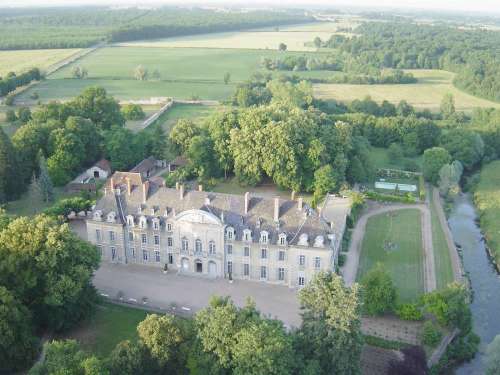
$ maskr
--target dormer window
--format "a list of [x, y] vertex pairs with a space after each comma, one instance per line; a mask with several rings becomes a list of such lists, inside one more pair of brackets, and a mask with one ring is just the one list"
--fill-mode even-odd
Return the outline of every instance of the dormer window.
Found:
[[286, 245], [287, 241], [286, 240], [286, 235], [285, 233], [281, 233], [279, 237], [279, 245], [283, 246]]
[[128, 215], [127, 218], [127, 224], [129, 227], [133, 227], [134, 225], [134, 217], [132, 215]]
[[308, 246], [308, 235], [306, 233], [302, 233], [299, 238], [298, 245], [303, 246]]
[[314, 242], [314, 247], [324, 247], [324, 237], [321, 235], [317, 235]]
[[160, 229], [160, 223], [159, 219], [155, 218], [154, 220], [153, 218], [153, 229], [157, 231]]
[[251, 231], [249, 229], [245, 229], [243, 232], [243, 240], [246, 241], [250, 241], [252, 240], [251, 235]]
[[140, 221], [140, 228], [142, 229], [146, 229], [147, 227], [147, 220], [145, 216], [141, 216]]
[[172, 223], [168, 222], [167, 225], [167, 231], [172, 231]]
[[116, 220], [116, 213], [113, 211], [112, 211], [108, 213], [107, 217], [107, 221], [110, 222], [115, 222]]
[[260, 235], [260, 242], [263, 244], [267, 244], [268, 242], [268, 232], [266, 231], [262, 231]]
[[94, 212], [93, 216], [94, 220], [99, 221], [103, 220], [102, 219], [102, 211], [100, 210], [98, 210]]
[[228, 240], [233, 240], [234, 236], [234, 229], [232, 227], [228, 227], [226, 231], [226, 235]]

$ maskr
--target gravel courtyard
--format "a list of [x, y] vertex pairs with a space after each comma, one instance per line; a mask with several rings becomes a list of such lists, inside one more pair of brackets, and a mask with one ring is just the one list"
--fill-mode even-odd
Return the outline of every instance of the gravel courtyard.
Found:
[[231, 285], [228, 280], [220, 279], [216, 280], [180, 275], [173, 271], [164, 275], [161, 269], [137, 265], [102, 264], [95, 274], [94, 284], [100, 292], [112, 298], [116, 298], [119, 292], [123, 292], [123, 301], [135, 304], [142, 304], [142, 298], [147, 297], [147, 306], [159, 309], [169, 309], [174, 303], [177, 310], [186, 313], [193, 313], [206, 306], [213, 295], [228, 296], [239, 306], [243, 306], [248, 297], [252, 298], [259, 310], [265, 315], [282, 320], [287, 327], [293, 326], [297, 327], [300, 323], [299, 306], [296, 292], [284, 286], [272, 285], [256, 282], [234, 280]]

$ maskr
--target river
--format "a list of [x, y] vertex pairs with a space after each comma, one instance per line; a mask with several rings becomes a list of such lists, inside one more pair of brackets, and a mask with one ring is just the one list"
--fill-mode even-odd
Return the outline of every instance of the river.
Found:
[[464, 268], [469, 275], [474, 296], [471, 308], [473, 319], [474, 332], [480, 336], [481, 340], [480, 350], [472, 361], [463, 365], [455, 371], [457, 375], [479, 375], [484, 373], [483, 364], [483, 354], [485, 346], [493, 340], [496, 335], [500, 333], [500, 278], [489, 257], [482, 237], [480, 229], [476, 223], [477, 215], [470, 196], [464, 194], [456, 200], [448, 221], [455, 242], [462, 247]]

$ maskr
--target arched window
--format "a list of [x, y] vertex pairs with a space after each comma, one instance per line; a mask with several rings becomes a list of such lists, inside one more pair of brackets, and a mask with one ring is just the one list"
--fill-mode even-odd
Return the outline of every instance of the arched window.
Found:
[[214, 255], [215, 255], [216, 251], [216, 246], [214, 241], [210, 241], [209, 244], [209, 254]]
[[182, 250], [184, 251], [188, 251], [188, 242], [187, 238], [183, 237], [181, 242], [182, 246]]
[[196, 239], [195, 244], [195, 249], [196, 253], [201, 253], [202, 251], [202, 241], [200, 239]]
[[245, 229], [243, 232], [243, 235], [244, 241], [251, 241], [251, 231], [249, 229]]
[[142, 216], [140, 219], [140, 225], [141, 229], [143, 229], [147, 228], [147, 220], [145, 216]]

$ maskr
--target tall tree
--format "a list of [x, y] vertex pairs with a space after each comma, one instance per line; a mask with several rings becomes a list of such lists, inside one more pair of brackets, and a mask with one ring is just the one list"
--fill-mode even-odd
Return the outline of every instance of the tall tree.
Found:
[[450, 163], [451, 157], [447, 150], [443, 148], [439, 147], [433, 147], [433, 148], [425, 150], [424, 154], [423, 165], [423, 174], [426, 180], [434, 184], [437, 184], [439, 177], [439, 172], [443, 165]]
[[190, 142], [193, 137], [200, 134], [200, 129], [193, 121], [186, 119], [179, 119], [169, 134], [169, 138], [175, 147], [177, 152], [181, 154], [185, 153], [189, 148]]
[[40, 150], [38, 156], [39, 170], [38, 181], [42, 196], [45, 202], [49, 202], [53, 201], [54, 197], [54, 191], [52, 182], [50, 177], [48, 171], [47, 163], [42, 151]]
[[331, 272], [322, 272], [316, 274], [313, 278], [299, 293], [299, 299], [301, 304], [303, 321], [298, 333], [299, 351], [310, 361], [318, 361], [320, 375], [335, 374], [349, 375], [354, 374], [360, 374], [360, 358], [363, 341], [361, 332], [359, 291], [357, 284], [349, 288], [345, 286], [341, 277]]
[[105, 89], [101, 87], [88, 87], [78, 96], [73, 100], [65, 104], [68, 109], [69, 114], [65, 115], [64, 120], [70, 116], [79, 116], [92, 121], [99, 129], [104, 130], [111, 128], [112, 125], [122, 126], [125, 124], [125, 120], [120, 110], [120, 106], [116, 100], [108, 95]]
[[33, 330], [31, 315], [27, 308], [20, 303], [4, 286], [0, 286], [0, 372], [4, 373], [13, 373], [18, 370], [24, 369], [34, 358], [36, 353], [36, 346], [37, 342]]
[[96, 247], [78, 238], [66, 224], [62, 225], [55, 219], [41, 215], [30, 218], [23, 217], [13, 220], [0, 234], [0, 285], [8, 285], [14, 296], [22, 303], [30, 306], [35, 322], [39, 325], [58, 330], [72, 326], [90, 312], [96, 299], [96, 293], [91, 284], [92, 275], [98, 265], [99, 257]]
[[361, 281], [361, 285], [363, 298], [363, 310], [369, 315], [379, 315], [388, 312], [393, 311], [396, 306], [397, 292], [390, 275], [380, 262], [365, 275]]
[[444, 118], [447, 119], [451, 117], [455, 112], [455, 103], [454, 96], [450, 93], [446, 93], [443, 97], [441, 101], [440, 108], [440, 110]]
[[228, 172], [232, 170], [234, 162], [234, 160], [230, 146], [231, 130], [239, 127], [238, 118], [238, 112], [233, 110], [230, 111], [218, 112], [207, 120], [207, 128], [214, 145], [214, 150], [217, 156], [217, 159], [220, 166], [224, 171], [225, 178], [227, 178]]
[[10, 140], [0, 127], [0, 203], [17, 198], [23, 189], [23, 179], [19, 172], [20, 172], [18, 162], [14, 148]]
[[157, 361], [160, 367], [164, 367], [168, 362], [173, 360], [177, 354], [180, 343], [184, 340], [180, 329], [174, 320], [174, 317], [170, 315], [164, 315], [160, 316], [156, 314], [149, 314], [137, 327], [138, 334], [141, 341], [149, 351], [152, 357]]
[[111, 375], [134, 375], [140, 373], [143, 369], [143, 354], [139, 345], [128, 340], [118, 343], [111, 353], [108, 360]]

